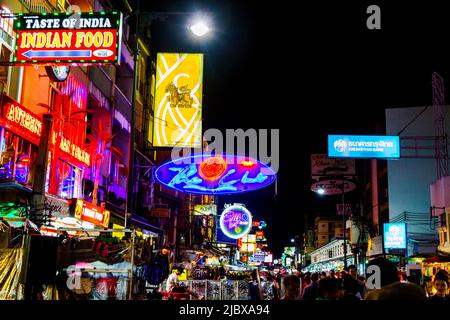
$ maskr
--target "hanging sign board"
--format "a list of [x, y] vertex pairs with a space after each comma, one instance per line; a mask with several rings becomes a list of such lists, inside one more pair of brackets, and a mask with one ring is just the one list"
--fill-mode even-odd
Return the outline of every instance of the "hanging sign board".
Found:
[[344, 180], [335, 180], [329, 179], [327, 180], [322, 180], [313, 184], [312, 183], [311, 190], [313, 191], [320, 194], [329, 195], [335, 195], [342, 194], [343, 190], [342, 186], [344, 183], [344, 193], [346, 193], [352, 191], [356, 189], [356, 184], [350, 181]]
[[96, 12], [80, 13], [26, 14], [20, 13], [14, 23], [14, 29], [17, 34], [14, 62], [27, 64], [34, 63], [45, 64], [64, 63], [62, 62], [83, 64], [102, 63], [119, 63], [120, 57], [122, 16], [120, 12]]
[[357, 158], [380, 159], [400, 159], [400, 143], [399, 136], [376, 136], [354, 135], [328, 135], [328, 157], [343, 158]]
[[71, 203], [74, 211], [74, 217], [80, 220], [88, 222], [100, 227], [107, 228], [109, 224], [110, 211], [103, 209], [105, 208], [98, 207], [81, 199], [72, 199]]

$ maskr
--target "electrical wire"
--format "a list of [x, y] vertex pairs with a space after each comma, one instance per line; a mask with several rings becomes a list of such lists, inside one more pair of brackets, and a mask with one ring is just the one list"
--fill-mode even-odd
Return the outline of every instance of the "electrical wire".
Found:
[[406, 123], [406, 126], [397, 133], [397, 136], [400, 136], [403, 132], [405, 130], [419, 117], [429, 108], [429, 106], [425, 106], [423, 110], [418, 113], [407, 125]]

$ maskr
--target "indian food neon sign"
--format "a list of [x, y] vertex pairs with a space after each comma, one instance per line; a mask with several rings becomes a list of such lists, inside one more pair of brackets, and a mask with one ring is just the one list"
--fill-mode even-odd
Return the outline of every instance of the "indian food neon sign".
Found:
[[276, 178], [275, 172], [268, 166], [256, 160], [241, 156], [228, 155], [222, 156], [196, 155], [196, 156], [181, 158], [161, 165], [156, 171], [156, 179], [161, 183], [173, 189], [183, 192], [202, 194], [232, 194], [250, 191], [262, 188], [271, 184]]
[[120, 12], [91, 12], [75, 14], [69, 13], [57, 14], [19, 14], [17, 19], [14, 23], [14, 28], [17, 33], [17, 43], [14, 61], [25, 63], [60, 62], [79, 63], [111, 63], [118, 62], [120, 58], [122, 16]]

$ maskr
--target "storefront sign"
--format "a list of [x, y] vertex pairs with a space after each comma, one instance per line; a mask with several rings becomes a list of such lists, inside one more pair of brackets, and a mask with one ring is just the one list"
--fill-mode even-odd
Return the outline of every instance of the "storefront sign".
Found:
[[194, 215], [211, 215], [216, 216], [217, 214], [217, 205], [195, 205], [194, 208]]
[[227, 155], [226, 157], [218, 156], [196, 155], [196, 156], [181, 158], [161, 165], [156, 171], [156, 179], [161, 183], [173, 189], [184, 192], [203, 194], [230, 194], [246, 192], [262, 188], [268, 186], [276, 179], [276, 175], [272, 169], [266, 165], [256, 160], [238, 156]]
[[383, 236], [381, 235], [368, 239], [368, 245], [367, 256], [372, 256], [379, 255], [383, 254]]
[[256, 263], [260, 264], [264, 262], [265, 261], [266, 253], [262, 251], [255, 251], [253, 255], [253, 261]]
[[328, 135], [328, 157], [347, 158], [365, 158], [388, 159], [396, 159], [400, 158], [400, 144], [398, 136], [372, 136], [350, 135]]
[[384, 249], [407, 249], [407, 242], [406, 223], [384, 223]]
[[13, 61], [24, 63], [53, 63], [58, 62], [81, 63], [110, 63], [119, 62], [121, 45], [121, 29], [122, 15], [118, 12], [103, 12], [97, 13], [89, 12], [77, 14], [68, 13], [62, 14], [19, 14], [14, 24], [14, 28], [17, 33], [16, 51]]
[[69, 202], [65, 199], [61, 199], [51, 195], [50, 194], [46, 194], [44, 200], [44, 210], [43, 214], [58, 218], [69, 217], [70, 213], [70, 211]]
[[[42, 128], [41, 116], [36, 115], [20, 104], [7, 96], [3, 94], [2, 116], [0, 119], [0, 124], [2, 125], [7, 129], [36, 145], [39, 145]], [[79, 146], [73, 143], [68, 139], [61, 137], [59, 148], [62, 152], [88, 166], [90, 165], [90, 154]], [[52, 136], [52, 143], [56, 143], [57, 134], [53, 131]]]
[[314, 179], [315, 177], [332, 176], [337, 176], [335, 175], [344, 176], [351, 176], [355, 175], [355, 159], [346, 159], [330, 158], [325, 154], [311, 154], [311, 175]]
[[252, 243], [256, 245], [256, 235], [254, 234], [248, 234], [244, 236], [243, 237], [238, 239], [238, 246], [240, 247], [242, 244], [247, 243]]
[[39, 117], [14, 100], [3, 94], [2, 117], [5, 122], [7, 129], [36, 144], [39, 144], [39, 141], [42, 129], [42, 122]]
[[63, 137], [61, 137], [59, 148], [59, 149], [67, 154], [72, 157], [80, 161], [88, 166], [90, 165], [90, 154], [77, 145], [72, 143], [70, 140]]
[[203, 54], [163, 53], [157, 53], [157, 64], [155, 94], [155, 104], [153, 134], [153, 146], [158, 147], [185, 147], [200, 148], [202, 145], [202, 98], [203, 76]]
[[239, 250], [242, 252], [255, 252], [256, 250], [256, 244], [252, 243], [242, 243], [242, 245], [241, 245]]
[[257, 240], [261, 240], [265, 238], [264, 231], [256, 231], [256, 238]]
[[223, 211], [219, 221], [221, 229], [224, 234], [230, 238], [234, 239], [238, 239], [243, 237], [248, 234], [251, 229], [252, 223], [252, 216], [250, 212], [244, 207], [240, 205], [233, 205], [228, 207]]
[[[314, 192], [325, 195], [336, 195], [349, 192], [354, 190], [356, 187], [355, 183], [345, 180], [323, 180], [313, 184], [310, 189]], [[343, 187], [344, 184], [344, 189]]]
[[[118, 231], [119, 232], [112, 232], [112, 237], [113, 237], [121, 239], [124, 237], [125, 233], [126, 232], [122, 232]], [[118, 229], [122, 230], [126, 228], [125, 227], [121, 225], [115, 224], [113, 224], [113, 229]]]
[[89, 222], [101, 227], [107, 228], [109, 223], [110, 212], [100, 207], [98, 207], [81, 199], [73, 199], [75, 202], [74, 216], [80, 220]]

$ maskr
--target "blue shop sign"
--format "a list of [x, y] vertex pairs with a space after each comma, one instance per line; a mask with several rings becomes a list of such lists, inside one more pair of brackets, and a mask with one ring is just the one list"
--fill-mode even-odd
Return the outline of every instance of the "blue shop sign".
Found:
[[376, 136], [354, 135], [328, 135], [328, 156], [338, 158], [365, 158], [388, 159], [400, 159], [400, 145], [399, 136]]

